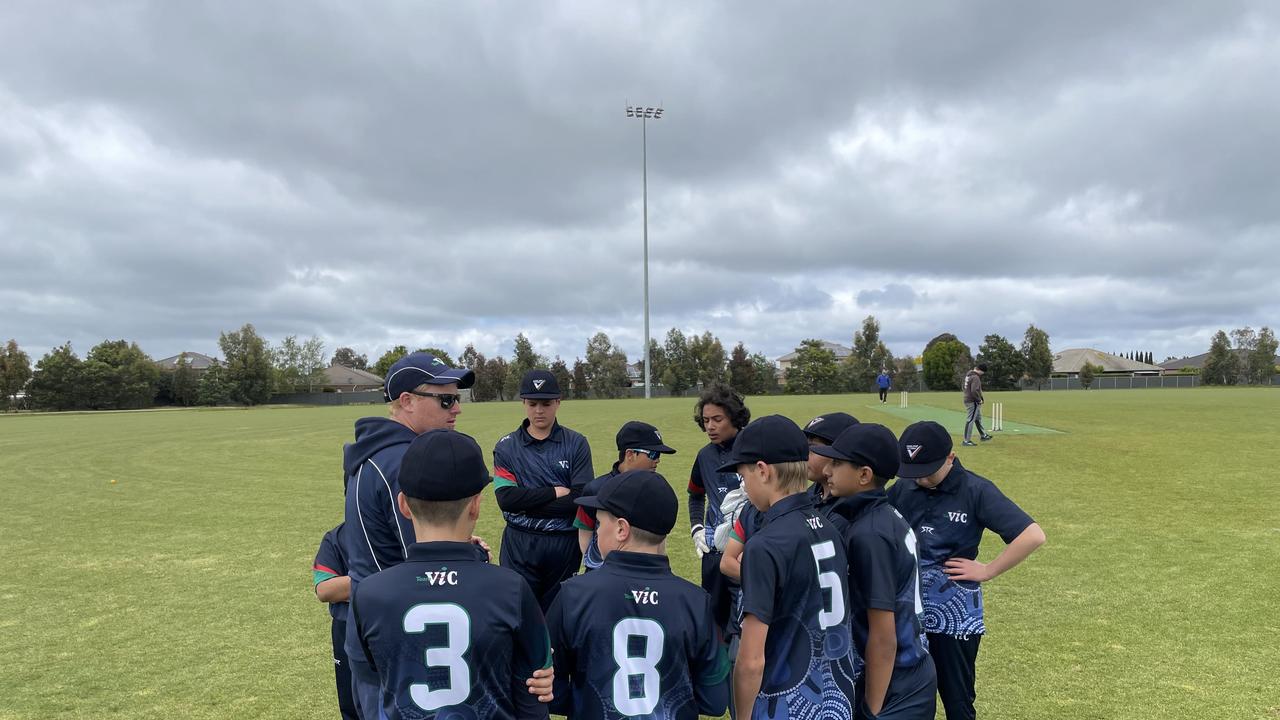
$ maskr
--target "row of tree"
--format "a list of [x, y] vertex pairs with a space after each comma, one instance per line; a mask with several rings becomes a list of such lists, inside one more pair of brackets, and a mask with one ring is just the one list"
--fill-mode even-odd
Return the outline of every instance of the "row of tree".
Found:
[[[579, 398], [593, 397], [616, 398], [628, 395], [633, 379], [626, 353], [603, 332], [597, 332], [586, 344], [583, 357], [576, 357], [571, 367], [562, 357], [549, 358], [536, 352], [530, 339], [522, 333], [515, 339], [513, 355], [509, 358], [500, 356], [488, 357], [469, 344], [455, 360], [447, 351], [430, 348], [423, 349], [449, 364], [466, 367], [476, 372], [476, 383], [472, 391], [473, 401], [509, 400], [517, 397], [520, 378], [531, 368], [547, 368], [555, 375], [566, 397]], [[772, 392], [777, 386], [777, 368], [761, 353], [750, 353], [740, 342], [727, 354], [721, 341], [709, 332], [688, 337], [679, 329], [673, 328], [667, 332], [664, 343], [650, 342], [650, 381], [677, 396], [700, 386], [728, 382], [748, 395]], [[396, 346], [378, 359], [370, 370], [384, 377], [391, 365], [409, 352], [405, 346]], [[359, 360], [343, 353], [348, 348], [340, 348], [333, 361], [341, 363], [341, 358]]]
[[49, 351], [32, 366], [29, 357], [14, 340], [9, 340], [0, 356], [0, 397], [11, 398], [25, 392], [26, 406], [47, 410], [92, 410], [135, 409], [160, 404], [188, 405], [257, 404], [266, 402], [273, 394], [310, 390], [323, 381], [324, 345], [317, 337], [302, 341], [290, 335], [274, 348], [248, 323], [238, 330], [220, 333], [219, 346], [224, 359], [199, 372], [192, 367], [184, 354], [173, 370], [162, 370], [136, 343], [123, 340], [107, 340], [95, 346], [81, 359], [68, 342]]
[[1280, 370], [1276, 364], [1277, 350], [1280, 345], [1274, 332], [1266, 325], [1257, 331], [1248, 326], [1230, 331], [1230, 335], [1221, 329], [1213, 337], [1207, 358], [1201, 371], [1202, 383], [1214, 385], [1269, 384], [1273, 376]]
[[1053, 360], [1047, 332], [1032, 325], [1027, 328], [1020, 349], [998, 333], [987, 335], [974, 356], [969, 346], [950, 333], [943, 333], [930, 340], [922, 353], [920, 373], [913, 357], [894, 358], [880, 338], [880, 324], [874, 316], [868, 316], [854, 336], [850, 355], [842, 361], [821, 340], [807, 339], [797, 349], [797, 356], [787, 372], [785, 387], [788, 393], [868, 392], [875, 388], [878, 375], [884, 370], [890, 377], [894, 388], [905, 390], [955, 390], [961, 387], [965, 374], [978, 363], [986, 363], [989, 369], [984, 377], [984, 386], [993, 389], [1015, 389], [1026, 383], [1041, 385], [1051, 376]]

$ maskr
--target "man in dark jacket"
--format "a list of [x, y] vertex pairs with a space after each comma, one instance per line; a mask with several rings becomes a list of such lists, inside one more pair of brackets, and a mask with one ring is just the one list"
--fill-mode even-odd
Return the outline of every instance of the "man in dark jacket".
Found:
[[[438, 429], [453, 430], [461, 410], [459, 390], [471, 387], [475, 380], [474, 372], [464, 368], [452, 368], [428, 353], [414, 352], [392, 365], [384, 381], [384, 399], [389, 403], [390, 417], [363, 417], [355, 423], [355, 441], [343, 447], [346, 499], [344, 522], [338, 540], [346, 561], [353, 592], [363, 578], [406, 561], [409, 547], [416, 541], [412, 523], [397, 507], [400, 465], [406, 451], [415, 438], [428, 431]], [[378, 684], [365, 682], [353, 671], [353, 685], [357, 710], [362, 719], [376, 718], [380, 702]]]
[[972, 427], [976, 426], [982, 441], [988, 441], [992, 439], [991, 435], [986, 432], [982, 424], [982, 406], [984, 402], [981, 379], [987, 370], [986, 363], [980, 363], [965, 375], [963, 390], [963, 398], [966, 409], [966, 418], [963, 445], [972, 447], [977, 444], [971, 441]]

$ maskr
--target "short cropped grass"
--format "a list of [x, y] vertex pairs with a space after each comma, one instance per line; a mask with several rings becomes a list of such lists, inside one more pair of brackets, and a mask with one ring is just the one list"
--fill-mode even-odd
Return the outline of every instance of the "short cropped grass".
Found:
[[[0, 417], [0, 540], [5, 566], [0, 619], [0, 718], [326, 718], [336, 716], [326, 614], [311, 592], [309, 567], [317, 542], [342, 516], [341, 447], [357, 418], [383, 409], [369, 406], [17, 416]], [[1045, 527], [1049, 543], [1022, 566], [987, 586], [988, 624], [978, 667], [978, 711], [984, 718], [1204, 718], [1273, 720], [1280, 716], [1276, 558], [1280, 558], [1280, 389], [990, 393], [1004, 403], [1007, 422], [1054, 428], [1062, 434], [1000, 434], [995, 441], [961, 453], [967, 466], [993, 479]], [[692, 400], [565, 402], [560, 419], [589, 437], [599, 473], [614, 460], [613, 433], [628, 418], [654, 422], [680, 453], [661, 465], [682, 499], [690, 463], [704, 441], [691, 420]], [[841, 409], [900, 431], [907, 420], [869, 405], [867, 396], [752, 398], [754, 414], [781, 412], [803, 422], [820, 412]], [[520, 405], [467, 405], [459, 426], [488, 448], [523, 417]], [[669, 548], [677, 571], [696, 580], [696, 563], [684, 529], [676, 531]], [[959, 394], [917, 394], [912, 405], [959, 410]], [[497, 545], [502, 519], [489, 499], [479, 532]], [[1001, 543], [989, 535], [982, 556], [993, 557]]]

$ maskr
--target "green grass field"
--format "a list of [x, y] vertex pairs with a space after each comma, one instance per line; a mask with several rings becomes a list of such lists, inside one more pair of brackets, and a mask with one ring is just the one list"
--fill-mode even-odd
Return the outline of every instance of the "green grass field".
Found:
[[[0, 542], [6, 567], [0, 619], [0, 718], [326, 718], [336, 716], [327, 614], [311, 592], [309, 566], [319, 538], [342, 517], [340, 454], [355, 419], [383, 408], [361, 407], [0, 416]], [[1280, 718], [1280, 574], [1280, 391], [1265, 389], [992, 393], [988, 400], [1005, 402], [1006, 420], [1061, 431], [1053, 434], [1001, 433], [994, 442], [961, 453], [967, 466], [993, 479], [1044, 526], [1049, 542], [1024, 565], [987, 585], [988, 634], [979, 657], [978, 706], [983, 718], [1173, 718], [1271, 719]], [[691, 420], [692, 400], [566, 402], [560, 420], [589, 436], [599, 473], [614, 459], [613, 433], [627, 418], [653, 421], [680, 453], [661, 464], [681, 498], [694, 453], [704, 442]], [[906, 425], [894, 399], [883, 413], [869, 396], [753, 398], [754, 414], [784, 413], [802, 422], [822, 411], [841, 409], [899, 431]], [[458, 425], [487, 448], [522, 419], [520, 405], [467, 405]], [[920, 394], [912, 397], [912, 413], [959, 408], [959, 394]], [[678, 534], [671, 546], [674, 567], [686, 577], [696, 577], [691, 544]], [[478, 531], [497, 547], [502, 518], [489, 498]], [[983, 560], [998, 552], [999, 539], [988, 535]]]

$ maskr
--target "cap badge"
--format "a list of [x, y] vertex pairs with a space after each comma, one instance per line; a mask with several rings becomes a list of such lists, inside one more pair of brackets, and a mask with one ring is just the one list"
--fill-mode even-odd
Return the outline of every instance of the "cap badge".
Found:
[[914, 459], [919, 453], [923, 449], [923, 445], [907, 445], [906, 448], [909, 459]]
[[816, 425], [820, 423], [824, 417], [820, 416], [811, 420], [806, 426], [806, 428], [811, 428]]
[[545, 382], [545, 379], [536, 379], [531, 382], [536, 390], [541, 390]]

